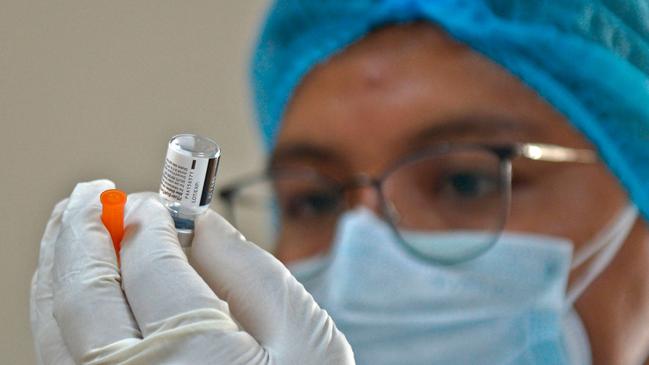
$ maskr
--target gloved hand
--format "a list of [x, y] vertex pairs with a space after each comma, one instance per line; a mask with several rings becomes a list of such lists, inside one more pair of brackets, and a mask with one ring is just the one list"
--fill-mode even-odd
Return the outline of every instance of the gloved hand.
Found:
[[154, 193], [129, 194], [125, 215], [126, 231], [122, 242], [120, 274], [110, 237], [100, 220], [99, 193], [114, 186], [111, 182], [105, 180], [78, 184], [70, 198], [56, 206], [43, 236], [38, 269], [32, 282], [31, 319], [39, 364], [316, 364], [354, 364], [351, 347], [329, 317], [277, 259], [249, 242], [220, 216], [211, 210], [197, 221], [191, 255], [196, 271], [188, 262], [178, 243], [172, 220]]

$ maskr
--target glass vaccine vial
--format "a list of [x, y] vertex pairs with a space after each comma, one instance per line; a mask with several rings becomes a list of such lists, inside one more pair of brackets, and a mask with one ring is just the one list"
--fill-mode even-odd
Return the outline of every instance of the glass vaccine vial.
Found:
[[185, 248], [191, 246], [191, 241], [193, 237], [194, 220], [208, 209], [213, 196], [215, 185], [215, 180], [221, 153], [219, 146], [211, 139], [193, 134], [180, 134], [172, 137], [169, 141], [161, 179], [159, 194], [161, 200], [172, 216], [178, 233], [181, 246]]

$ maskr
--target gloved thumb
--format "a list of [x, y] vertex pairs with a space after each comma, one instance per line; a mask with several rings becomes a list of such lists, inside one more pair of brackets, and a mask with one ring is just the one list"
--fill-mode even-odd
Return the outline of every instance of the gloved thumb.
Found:
[[210, 209], [206, 214], [197, 219], [194, 239], [190, 254], [192, 265], [216, 294], [222, 299], [228, 302], [232, 314], [245, 330], [272, 354], [277, 354], [279, 358], [277, 363], [290, 364], [310, 358], [319, 359], [319, 364], [326, 358], [326, 363], [339, 364], [354, 364], [353, 357], [351, 349], [344, 336], [335, 326], [328, 314], [318, 306], [304, 288], [276, 258], [247, 240], [231, 225], [223, 218]]

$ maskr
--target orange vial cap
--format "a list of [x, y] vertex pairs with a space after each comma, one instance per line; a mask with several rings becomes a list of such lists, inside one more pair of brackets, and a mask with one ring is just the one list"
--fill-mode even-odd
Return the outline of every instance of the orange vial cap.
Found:
[[103, 192], [100, 197], [100, 200], [102, 204], [102, 213], [101, 218], [103, 223], [111, 235], [115, 251], [119, 260], [119, 254], [121, 246], [121, 242], [124, 232], [124, 208], [126, 203], [127, 197], [126, 193], [117, 189], [111, 189]]

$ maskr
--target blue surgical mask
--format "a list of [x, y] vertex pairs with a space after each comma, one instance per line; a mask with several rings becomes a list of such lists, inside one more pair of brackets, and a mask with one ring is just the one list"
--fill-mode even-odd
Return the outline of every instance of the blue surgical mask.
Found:
[[[370, 211], [362, 208], [347, 213], [341, 218], [332, 250], [327, 256], [313, 258], [288, 266], [296, 277], [331, 316], [352, 345], [358, 364], [427, 364], [490, 364], [591, 364], [587, 333], [571, 304], [610, 261], [627, 236], [637, 216], [637, 210], [631, 206], [622, 212], [582, 251], [573, 257], [571, 242], [561, 238], [530, 234], [504, 233], [493, 248], [478, 258], [452, 266], [442, 266], [416, 259], [400, 246], [389, 226]], [[571, 267], [589, 262], [584, 275], [567, 291], [567, 282]], [[462, 241], [462, 234], [437, 236], [431, 232], [428, 239], [434, 243], [437, 239]]]

